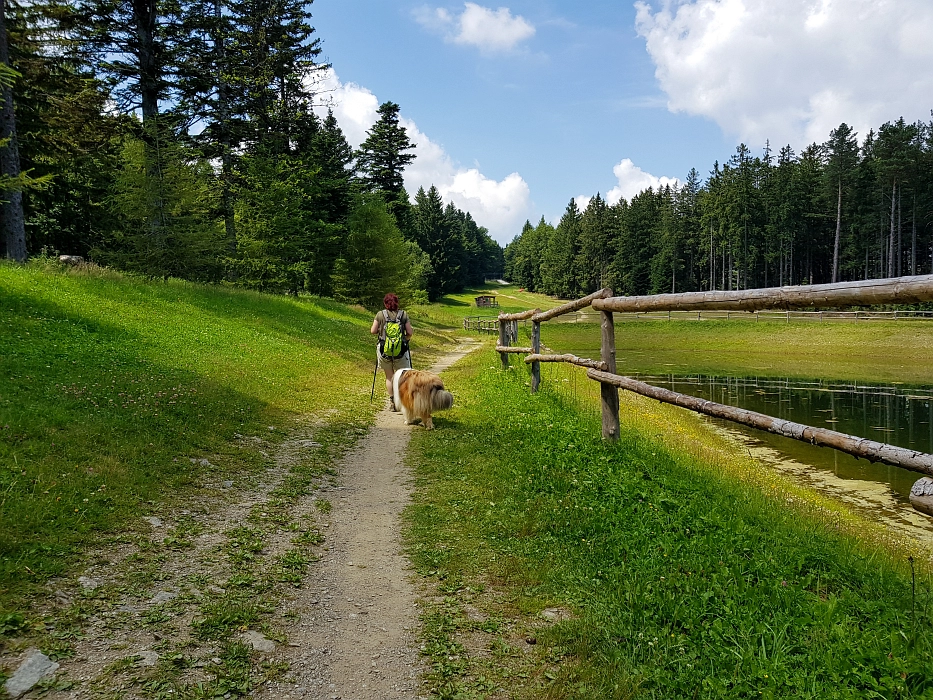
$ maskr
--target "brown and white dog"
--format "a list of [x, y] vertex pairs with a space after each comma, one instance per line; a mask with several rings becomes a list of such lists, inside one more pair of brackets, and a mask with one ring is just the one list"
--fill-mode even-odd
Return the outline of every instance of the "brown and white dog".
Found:
[[453, 406], [453, 395], [445, 390], [443, 382], [439, 376], [429, 372], [405, 368], [395, 372], [393, 379], [393, 391], [396, 406], [400, 409], [406, 424], [411, 424], [418, 418], [426, 429], [433, 429], [432, 411], [447, 410]]

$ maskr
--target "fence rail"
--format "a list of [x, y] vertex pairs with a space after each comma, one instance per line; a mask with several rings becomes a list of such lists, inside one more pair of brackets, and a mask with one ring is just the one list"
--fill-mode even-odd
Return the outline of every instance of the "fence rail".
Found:
[[483, 333], [494, 333], [498, 332], [499, 326], [498, 316], [468, 316], [463, 319], [463, 326], [464, 330], [476, 331]]
[[[703, 310], [695, 311], [675, 311], [617, 312], [614, 317], [616, 322], [659, 321], [681, 320], [686, 321], [717, 320], [771, 321], [850, 322], [892, 321], [905, 320], [933, 320], [933, 311], [868, 311], [864, 310], [852, 311], [803, 311], [799, 310], [771, 311], [762, 310], [754, 311]], [[599, 313], [591, 310], [581, 310], [560, 319], [557, 323], [578, 323], [595, 322], [599, 320]]]
[[[690, 318], [732, 318], [732, 314], [745, 318], [797, 318], [817, 319], [821, 321], [847, 318], [845, 311], [799, 311], [806, 309], [933, 301], [933, 275], [832, 284], [720, 292], [703, 292], [633, 297], [613, 297], [610, 289], [603, 289], [545, 312], [534, 310], [497, 316], [499, 339], [497, 346], [503, 368], [509, 368], [509, 354], [526, 354], [524, 362], [531, 365], [531, 389], [534, 394], [540, 387], [540, 362], [561, 362], [587, 367], [587, 376], [600, 383], [603, 439], [616, 440], [619, 435], [619, 388], [687, 409], [817, 445], [830, 447], [852, 455], [933, 476], [933, 455], [811, 426], [804, 425], [656, 387], [616, 373], [614, 312], [627, 320]], [[575, 314], [574, 321], [599, 319], [601, 328], [601, 360], [582, 358], [569, 354], [541, 354], [540, 323]], [[887, 318], [932, 318], [933, 312], [868, 312], [854, 311], [854, 321]], [[531, 320], [531, 347], [514, 347], [519, 322]], [[912, 495], [911, 502], [919, 510], [933, 514], [933, 506], [915, 501]], [[583, 311], [589, 306], [598, 313]], [[922, 485], [917, 481], [914, 491]]]
[[693, 311], [712, 310], [735, 311], [814, 309], [832, 307], [914, 303], [933, 301], [933, 274], [885, 279], [877, 279], [829, 284], [793, 286], [729, 291], [712, 291], [625, 297], [614, 297], [594, 300], [592, 305], [595, 310], [621, 312], [664, 311]]

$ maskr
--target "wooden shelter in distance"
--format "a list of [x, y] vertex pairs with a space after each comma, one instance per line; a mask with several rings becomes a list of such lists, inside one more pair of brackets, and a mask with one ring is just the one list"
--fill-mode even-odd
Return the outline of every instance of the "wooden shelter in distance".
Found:
[[483, 295], [475, 297], [475, 301], [476, 307], [498, 307], [499, 305], [497, 299], [494, 295]]

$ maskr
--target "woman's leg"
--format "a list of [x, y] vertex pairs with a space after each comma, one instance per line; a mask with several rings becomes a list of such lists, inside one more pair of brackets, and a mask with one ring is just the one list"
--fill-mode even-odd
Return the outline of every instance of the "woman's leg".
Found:
[[393, 389], [393, 381], [394, 371], [392, 363], [385, 363], [384, 369], [386, 380], [386, 387], [387, 395], [392, 403], [393, 410], [395, 408], [394, 404]]

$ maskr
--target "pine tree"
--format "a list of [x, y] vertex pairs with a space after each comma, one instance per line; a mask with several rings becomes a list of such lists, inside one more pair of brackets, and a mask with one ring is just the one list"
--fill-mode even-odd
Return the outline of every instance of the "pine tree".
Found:
[[327, 115], [313, 134], [308, 149], [312, 161], [320, 170], [318, 177], [321, 189], [317, 209], [323, 221], [334, 224], [344, 224], [349, 216], [352, 192], [354, 185], [353, 153], [330, 108]]
[[205, 158], [219, 160], [221, 165], [218, 177], [224, 222], [227, 254], [232, 260], [237, 254], [237, 239], [234, 212], [234, 190], [236, 155], [246, 129], [241, 75], [244, 67], [238, 64], [231, 45], [236, 34], [235, 16], [230, 12], [228, 0], [188, 0], [184, 7], [181, 23], [183, 40], [178, 63], [178, 84], [179, 104], [176, 110], [183, 115], [188, 123], [200, 123], [203, 128], [195, 138]]
[[248, 121], [250, 127], [244, 137], [251, 150], [270, 155], [290, 153], [310, 110], [311, 91], [314, 75], [328, 66], [317, 61], [321, 52], [320, 39], [313, 36], [315, 31], [311, 24], [310, 3], [303, 0], [230, 0], [230, 12], [234, 17], [235, 29], [230, 48], [236, 57], [235, 74], [241, 103], [237, 107]]
[[576, 268], [575, 275], [577, 288], [581, 294], [589, 294], [607, 284], [609, 267], [616, 244], [615, 231], [611, 224], [609, 205], [598, 194], [590, 200], [580, 219], [579, 251], [575, 264]]
[[855, 132], [847, 124], [843, 123], [830, 133], [830, 138], [823, 146], [825, 160], [824, 177], [829, 198], [835, 193], [836, 205], [835, 228], [832, 267], [832, 282], [839, 281], [840, 265], [840, 250], [842, 234], [843, 202], [843, 192], [849, 188], [852, 175], [858, 162], [858, 146]]
[[7, 4], [7, 25], [10, 42], [10, 61], [21, 76], [14, 88], [21, 168], [27, 250], [49, 249], [85, 256], [113, 224], [107, 215], [105, 203], [112, 193], [114, 178], [120, 166], [120, 142], [132, 124], [131, 119], [107, 113], [108, 95], [100, 81], [95, 78], [67, 30], [75, 17], [72, 7], [54, 0], [37, 1], [26, 4]]
[[[334, 280], [335, 292], [338, 299], [360, 303], [373, 310], [380, 308], [383, 295], [391, 290], [404, 299], [410, 292], [408, 285], [413, 262], [409, 255], [409, 249], [381, 197], [365, 194], [351, 213], [345, 251], [336, 264]], [[415, 264], [424, 265], [423, 259]]]
[[357, 162], [357, 169], [360, 173], [364, 190], [368, 192], [380, 192], [404, 233], [408, 229], [405, 210], [408, 200], [404, 187], [403, 176], [404, 170], [416, 157], [414, 153], [410, 153], [416, 146], [410, 142], [406, 129], [399, 123], [399, 105], [391, 102], [384, 102], [378, 109], [379, 119], [367, 133], [367, 138], [360, 146], [356, 154]]
[[541, 273], [543, 292], [566, 298], [574, 297], [578, 291], [575, 275], [575, 261], [579, 250], [580, 220], [582, 215], [575, 200], [571, 199], [554, 233], [551, 237], [545, 250]]
[[456, 287], [462, 252], [462, 245], [457, 232], [453, 230], [456, 221], [450, 210], [446, 210], [438, 190], [433, 186], [426, 192], [421, 187], [415, 197], [415, 205], [413, 209], [413, 224], [414, 240], [429, 257], [431, 261], [432, 271], [427, 287], [428, 297], [432, 302]]

